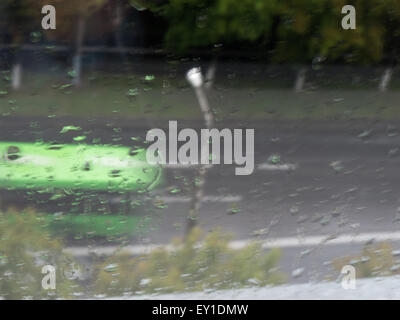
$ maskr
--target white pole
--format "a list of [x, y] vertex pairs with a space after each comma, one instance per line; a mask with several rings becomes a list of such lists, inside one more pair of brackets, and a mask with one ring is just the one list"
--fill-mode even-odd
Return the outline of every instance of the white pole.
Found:
[[[193, 68], [188, 71], [186, 76], [187, 80], [195, 90], [196, 96], [200, 106], [205, 122], [207, 129], [211, 129], [214, 124], [214, 120], [213, 116], [204, 88], [204, 80], [200, 68]], [[204, 186], [206, 178], [206, 170], [210, 168], [212, 165], [202, 164], [199, 167], [197, 175], [198, 181], [194, 181], [193, 186], [193, 192], [190, 204], [189, 214], [187, 223], [186, 234], [188, 234], [196, 224], [196, 221], [201, 204], [204, 192]], [[202, 141], [201, 150], [207, 150], [204, 148], [209, 148], [208, 141]]]

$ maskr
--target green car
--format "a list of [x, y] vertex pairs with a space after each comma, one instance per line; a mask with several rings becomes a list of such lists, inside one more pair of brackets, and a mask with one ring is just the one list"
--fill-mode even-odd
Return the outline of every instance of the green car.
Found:
[[[88, 192], [105, 192], [120, 195], [126, 195], [133, 192], [140, 193], [152, 190], [162, 182], [162, 167], [149, 165], [146, 160], [146, 149], [107, 145], [26, 143], [16, 142], [0, 142], [0, 190], [12, 190], [56, 194], [62, 192], [81, 194]], [[96, 236], [115, 236], [123, 234], [132, 234], [140, 220], [138, 216], [104, 213], [83, 213], [79, 214], [67, 212], [46, 215], [51, 230], [72, 234], [90, 234]]]

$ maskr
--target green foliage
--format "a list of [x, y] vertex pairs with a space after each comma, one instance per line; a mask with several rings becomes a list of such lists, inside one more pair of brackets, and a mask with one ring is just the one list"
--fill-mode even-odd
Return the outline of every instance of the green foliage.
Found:
[[356, 270], [356, 274], [357, 278], [384, 276], [400, 274], [400, 261], [394, 257], [392, 246], [388, 243], [381, 243], [374, 245], [366, 245], [362, 250], [361, 254], [337, 259], [333, 261], [334, 268], [339, 271], [346, 265], [353, 265]]
[[[400, 33], [400, 0], [355, 0], [351, 1], [337, 0], [304, 0], [300, 1], [292, 0], [245, 0], [241, 1], [231, 0], [171, 0], [161, 6], [149, 6], [152, 10], [164, 16], [169, 24], [165, 39], [167, 47], [183, 51], [195, 47], [205, 47], [219, 43], [227, 44], [239, 41], [261, 44], [266, 48], [272, 49], [272, 57], [276, 62], [307, 63], [318, 57], [332, 60], [343, 59], [348, 62], [367, 63], [381, 62], [388, 54], [393, 60], [399, 48], [397, 44]], [[353, 30], [342, 30], [341, 21], [344, 16], [341, 12], [342, 7], [349, 4], [355, 6], [356, 10], [357, 28]]]
[[[13, 211], [9, 211], [6, 213], [0, 213], [0, 297], [7, 299], [17, 299], [66, 298], [71, 297], [72, 292], [78, 290], [77, 285], [66, 277], [66, 272], [70, 271], [71, 267], [74, 263], [72, 259], [62, 254], [62, 250], [61, 243], [57, 240], [51, 239], [41, 217], [30, 211], [20, 213]], [[42, 280], [45, 275], [41, 273], [42, 266], [49, 264], [56, 267], [56, 290], [44, 290], [42, 287]]]
[[33, 26], [35, 22], [40, 18], [41, 9], [37, 0], [2, 0], [0, 3], [0, 28], [8, 30], [10, 32], [12, 39], [12, 43], [15, 45], [19, 45], [23, 43], [28, 38], [29, 32], [35, 30]]
[[166, 45], [167, 47], [183, 51], [189, 48], [205, 46], [222, 42], [229, 43], [236, 41], [254, 41], [258, 40], [265, 41], [269, 37], [272, 24], [272, 16], [276, 1], [274, 0], [244, 0], [240, 1], [232, 0], [170, 0], [167, 4], [160, 7], [153, 7], [154, 10], [165, 17], [169, 23], [169, 27], [166, 34]]
[[173, 244], [173, 250], [158, 249], [146, 255], [134, 258], [129, 254], [123, 251], [108, 259], [97, 267], [98, 272], [95, 287], [97, 293], [112, 295], [127, 293], [136, 294], [143, 293], [189, 291], [195, 291], [207, 289], [225, 289], [242, 287], [256, 284], [260, 286], [282, 283], [284, 279], [283, 275], [278, 271], [276, 266], [280, 256], [280, 250], [272, 250], [265, 255], [258, 244], [253, 244], [238, 250], [231, 249], [228, 245], [230, 237], [218, 231], [214, 231], [207, 235], [200, 246], [200, 241], [202, 232], [196, 228], [185, 241], [177, 239]]
[[318, 48], [314, 48], [312, 44], [318, 36], [318, 30], [324, 11], [326, 1], [318, 1], [313, 0], [297, 1], [286, 0], [280, 2], [276, 12], [279, 21], [277, 29], [277, 37], [276, 52], [274, 56], [275, 60], [279, 62], [304, 62], [308, 61], [315, 55]]
[[[379, 25], [383, 22], [376, 16], [370, 17], [376, 6], [376, 1], [358, 1], [356, 5], [356, 14], [357, 26], [356, 30], [342, 30], [341, 21], [344, 16], [341, 12], [343, 6], [349, 4], [355, 4], [351, 1], [335, 0], [304, 0], [300, 1], [284, 0], [279, 3], [277, 14], [279, 21], [277, 29], [277, 41], [274, 59], [279, 62], [289, 62], [306, 63], [317, 57], [333, 60], [349, 55], [350, 60], [359, 62], [380, 60], [382, 53], [382, 29]], [[370, 40], [374, 40], [374, 46], [369, 45]]]
[[[318, 56], [331, 61], [343, 60], [360, 63], [394, 62], [398, 59], [400, 30], [400, 0], [244, 0], [240, 1], [234, 0], [127, 0], [124, 7], [130, 6], [140, 10], [148, 9], [164, 17], [169, 24], [165, 34], [165, 47], [182, 53], [191, 48], [208, 48], [213, 45], [239, 43], [255, 45], [269, 53], [275, 62], [308, 63]], [[83, 2], [78, 0], [5, 0], [0, 3], [0, 26], [10, 32], [14, 44], [20, 44], [27, 40], [31, 32], [40, 30], [41, 7], [46, 4], [51, 4], [57, 7], [57, 29], [43, 32], [48, 39], [71, 44], [75, 42], [77, 20], [81, 17], [88, 21], [86, 36], [99, 37], [114, 31], [114, 22], [99, 23], [100, 16], [95, 16], [103, 9], [115, 5], [111, 0], [88, 0]], [[353, 30], [343, 30], [341, 26], [343, 16], [341, 12], [342, 6], [351, 4], [356, 7], [357, 28]]]
[[[385, 35], [393, 31], [385, 28], [386, 21], [390, 8], [389, 3], [381, 0], [359, 0], [347, 2], [342, 0], [326, 0], [325, 10], [321, 16], [321, 21], [318, 28], [319, 32], [319, 36], [318, 40], [311, 43], [312, 47], [319, 51], [319, 54], [333, 60], [345, 56], [348, 62], [372, 63], [381, 61], [384, 57]], [[341, 8], [349, 3], [355, 6], [356, 14], [357, 26], [355, 30], [343, 30], [340, 25], [344, 15], [341, 12]]]

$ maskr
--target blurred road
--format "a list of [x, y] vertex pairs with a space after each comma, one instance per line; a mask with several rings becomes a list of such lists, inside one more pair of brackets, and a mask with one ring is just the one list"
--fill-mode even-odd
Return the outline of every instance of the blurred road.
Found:
[[[399, 168], [400, 152], [400, 123], [351, 121], [345, 122], [336, 121], [322, 122], [273, 121], [266, 123], [221, 123], [220, 127], [239, 128], [255, 128], [255, 172], [249, 176], [234, 176], [234, 165], [217, 165], [208, 172], [205, 190], [206, 196], [202, 206], [198, 222], [206, 231], [219, 227], [234, 234], [234, 240], [273, 240], [283, 251], [281, 266], [286, 273], [293, 274], [291, 281], [300, 282], [311, 280], [322, 280], [330, 272], [334, 277], [339, 275], [338, 271], [332, 272], [329, 261], [346, 255], [359, 253], [364, 243], [378, 232], [382, 241], [388, 233], [388, 239], [397, 235], [400, 221], [400, 172]], [[48, 141], [71, 142], [74, 135], [86, 134], [88, 144], [95, 138], [101, 138], [101, 143], [115, 143], [128, 144], [132, 143], [131, 137], [144, 136], [149, 128], [156, 127], [165, 127], [166, 123], [112, 119], [108, 120], [96, 119], [82, 121], [70, 118], [39, 119], [3, 118], [1, 122], [0, 139], [12, 141], [33, 141], [39, 138]], [[184, 178], [192, 179], [194, 168], [166, 168], [167, 182], [165, 188], [157, 191], [157, 197], [166, 205], [152, 222], [152, 230], [142, 239], [136, 239], [134, 245], [169, 243], [170, 238], [183, 235], [190, 196], [183, 184]], [[82, 127], [82, 132], [59, 133], [64, 125], [73, 125]], [[330, 244], [323, 239], [337, 237], [344, 234], [350, 236], [338, 244]], [[191, 127], [199, 128], [202, 124], [180, 122], [179, 128]], [[280, 162], [275, 165], [268, 161], [271, 155], [280, 155]], [[351, 235], [363, 235], [362, 240], [352, 242]], [[398, 235], [394, 243], [394, 248], [400, 245]]]

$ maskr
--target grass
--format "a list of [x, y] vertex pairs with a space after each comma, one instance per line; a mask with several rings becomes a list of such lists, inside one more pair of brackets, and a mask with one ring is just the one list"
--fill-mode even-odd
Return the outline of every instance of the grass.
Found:
[[[138, 75], [99, 73], [84, 74], [82, 86], [78, 88], [70, 86], [71, 80], [67, 75], [38, 74], [28, 73], [24, 74], [24, 86], [17, 93], [9, 89], [9, 76], [4, 72], [0, 85], [0, 116], [5, 119], [10, 116], [25, 116], [56, 117], [68, 116], [85, 118], [112, 117], [134, 119], [196, 120], [202, 118], [194, 93], [183, 78], [176, 77], [171, 79], [168, 74], [154, 75]], [[396, 90], [380, 93], [374, 88], [344, 89], [308, 89], [302, 93], [294, 93], [291, 88], [279, 87], [268, 87], [259, 81], [255, 82], [248, 81], [238, 87], [237, 80], [223, 79], [216, 82], [215, 89], [209, 92], [209, 98], [217, 120], [228, 120], [307, 119], [313, 120], [336, 119], [378, 119], [387, 120], [400, 119], [400, 112], [397, 104], [400, 99], [400, 91]]]
[[[168, 117], [170, 113], [184, 116], [193, 113], [200, 115], [196, 103], [195, 98], [191, 92], [175, 95], [170, 93], [169, 89], [163, 89], [161, 79], [155, 79], [147, 82], [143, 77], [117, 74], [96, 76], [92, 75], [85, 78], [80, 88], [76, 88], [70, 85], [71, 79], [58, 77], [54, 80], [49, 76], [26, 74], [24, 78], [26, 85], [17, 92], [12, 92], [3, 79], [3, 91], [8, 93], [0, 97], [0, 111], [3, 116], [13, 115], [32, 116], [45, 116], [104, 117], [117, 116], [135, 118], [141, 118], [150, 116], [162, 117]], [[196, 105], [192, 110], [183, 110], [188, 105]]]

